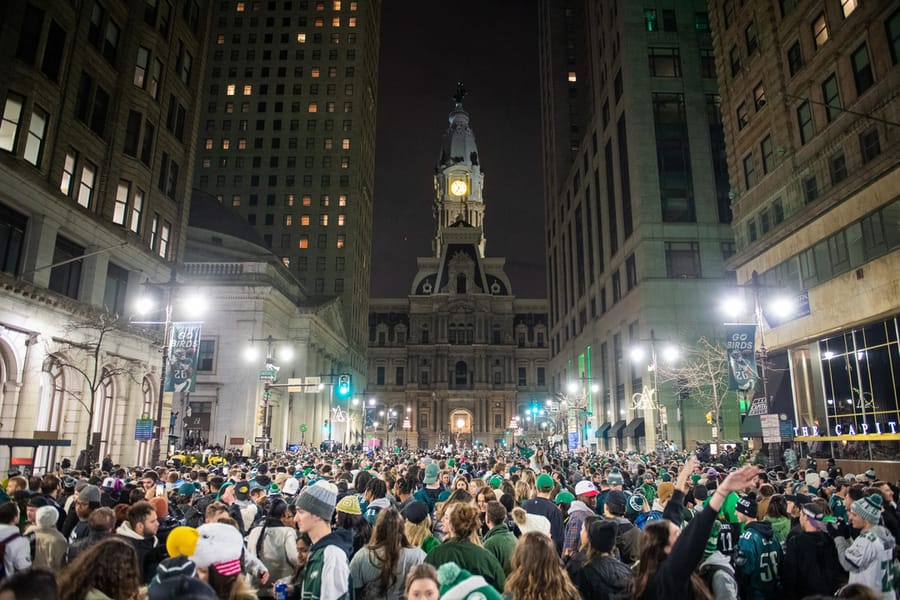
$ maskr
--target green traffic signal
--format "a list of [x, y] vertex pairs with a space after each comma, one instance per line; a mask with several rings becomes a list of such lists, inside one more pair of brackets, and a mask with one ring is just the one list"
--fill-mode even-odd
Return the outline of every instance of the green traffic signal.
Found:
[[339, 377], [336, 391], [338, 398], [345, 399], [350, 397], [352, 393], [351, 382], [351, 375], [340, 375]]

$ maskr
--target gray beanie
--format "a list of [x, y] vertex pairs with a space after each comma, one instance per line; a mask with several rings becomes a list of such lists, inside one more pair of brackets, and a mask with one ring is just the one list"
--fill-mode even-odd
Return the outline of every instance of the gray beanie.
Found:
[[880, 523], [881, 519], [881, 513], [883, 501], [882, 496], [878, 494], [873, 494], [855, 501], [851, 505], [850, 511], [869, 522], [876, 525]]
[[305, 487], [297, 499], [295, 504], [297, 508], [318, 516], [323, 520], [330, 523], [335, 507], [337, 500], [338, 489], [334, 484], [324, 480], [320, 480], [315, 483]]
[[100, 504], [101, 498], [101, 494], [100, 490], [97, 486], [88, 484], [78, 493], [78, 499], [83, 502], [96, 503]]
[[35, 515], [35, 521], [37, 526], [44, 528], [55, 528], [60, 513], [54, 506], [43, 506], [38, 508]]

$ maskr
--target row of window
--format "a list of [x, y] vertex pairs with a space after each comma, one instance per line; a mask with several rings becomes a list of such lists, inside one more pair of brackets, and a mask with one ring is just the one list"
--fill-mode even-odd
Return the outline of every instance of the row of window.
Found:
[[[643, 8], [643, 15], [644, 24], [646, 32], [677, 32], [678, 28], [675, 9], [664, 9], [660, 11], [654, 8]], [[702, 32], [710, 32], [710, 27], [708, 13], [700, 11], [694, 13], [693, 27], [695, 31]]]
[[[332, 114], [337, 112], [337, 103], [333, 101], [329, 101], [322, 103], [315, 101], [308, 102], [304, 110], [301, 102], [292, 102], [290, 106], [290, 113], [296, 113], [306, 112], [311, 114], [322, 112]], [[348, 114], [353, 112], [353, 105], [351, 101], [342, 102], [342, 113]], [[227, 102], [223, 105], [225, 114], [233, 114], [235, 111], [235, 102]], [[276, 101], [273, 105], [273, 112], [277, 113], [281, 113], [285, 112], [285, 103]], [[266, 102], [258, 102], [254, 112], [261, 113], [266, 113], [268, 107]], [[251, 112], [251, 107], [249, 102], [243, 102], [240, 106], [240, 113], [246, 114]], [[207, 112], [211, 114], [215, 114], [218, 106], [215, 101], [207, 103]], [[344, 121], [344, 126], [347, 127], [348, 121]], [[292, 120], [291, 123], [296, 122]]]
[[[309, 227], [312, 222], [312, 216], [308, 214], [297, 215], [287, 214], [282, 215], [281, 225], [287, 227], [292, 226], [296, 223], [299, 227]], [[332, 215], [326, 214], [319, 214], [318, 224], [323, 227], [333, 224], [339, 227], [344, 227], [347, 223], [347, 219], [345, 214]], [[262, 225], [271, 226], [275, 226], [275, 215], [271, 213], [266, 213], [264, 217]], [[240, 195], [234, 195], [232, 198], [232, 206], [240, 206]], [[251, 213], [255, 225], [256, 223], [256, 215]]]
[[[317, 12], [322, 12], [326, 10], [326, 5], [329, 5], [332, 11], [339, 12], [344, 8], [348, 8], [352, 12], [358, 11], [358, 2], [355, 0], [332, 0], [328, 2], [323, 1], [313, 2], [314, 8]], [[249, 11], [254, 12], [259, 12], [262, 8], [262, 4], [261, 0], [254, 0], [250, 1], [238, 0], [235, 5], [235, 12], [242, 13]], [[310, 0], [300, 0], [296, 2], [296, 10], [310, 10]], [[289, 12], [295, 10], [295, 3], [291, 0], [286, 0], [282, 2], [282, 10]], [[220, 12], [225, 12], [231, 9], [229, 0], [222, 0], [220, 3]], [[278, 3], [274, 0], [269, 0], [266, 4], [268, 12], [277, 10]]]
[[[469, 385], [469, 374], [465, 361], [459, 361], [455, 367], [453, 374], [453, 385]], [[516, 383], [518, 387], [528, 387], [527, 367], [518, 367]], [[405, 366], [396, 366], [392, 385], [405, 385]], [[386, 386], [386, 366], [376, 366], [375, 384], [379, 386]], [[536, 386], [546, 386], [546, 367], [536, 367]], [[492, 374], [492, 385], [503, 385], [503, 373], [501, 369], [493, 369]], [[430, 370], [420, 370], [419, 384], [429, 385], [430, 377]], [[495, 427], [503, 429], [502, 420], [495, 423]]]
[[[320, 187], [324, 189], [330, 188], [332, 184], [332, 178], [329, 174], [320, 176]], [[338, 185], [342, 188], [350, 187], [350, 175], [341, 175], [338, 179]], [[226, 187], [226, 175], [216, 175], [215, 188]], [[266, 180], [266, 184], [270, 187], [275, 187], [279, 185], [277, 175], [269, 175]], [[313, 175], [304, 175], [302, 179], [302, 185], [305, 187], [313, 187]], [[232, 178], [232, 185], [239, 186], [244, 185], [244, 175], [234, 175]], [[249, 182], [250, 187], [260, 187], [260, 175], [251, 175]], [[296, 175], [288, 175], [284, 177], [284, 185], [288, 186], [292, 186], [296, 184]], [[199, 180], [201, 188], [206, 189], [209, 185], [209, 177], [206, 175], [201, 175]], [[169, 190], [174, 190], [174, 186], [165, 192], [170, 195]], [[163, 174], [161, 171], [161, 182]], [[177, 179], [177, 171], [175, 174]]]
[[[649, 69], [651, 77], [670, 78], [682, 78], [682, 69], [680, 57], [680, 49], [676, 47], [649, 47], [648, 52]], [[710, 48], [699, 48], [701, 76], [707, 79], [715, 79], [716, 75], [714, 51]]]
[[[249, 61], [255, 61], [257, 57], [256, 49], [250, 49], [244, 50], [244, 60]], [[235, 49], [230, 51], [228, 57], [230, 62], [239, 62], [241, 58], [241, 50]], [[213, 62], [223, 62], [225, 58], [225, 53], [223, 49], [218, 49], [213, 52]], [[263, 61], [268, 62], [273, 60], [273, 50], [262, 50], [260, 57]], [[290, 53], [287, 49], [277, 51], [277, 61], [288, 61]], [[304, 49], [296, 49], [294, 53], [294, 61], [304, 61], [306, 53]], [[356, 49], [347, 49], [345, 53], [346, 61], [356, 61]], [[328, 61], [334, 61], [339, 60], [339, 51], [335, 49], [328, 52]], [[316, 61], [322, 60], [321, 50], [312, 50], [311, 58]], [[346, 45], [352, 45], [356, 43], [356, 34], [347, 34]], [[311, 39], [314, 44], [322, 44], [321, 34], [314, 34]], [[298, 34], [298, 42], [305, 44], [306, 40], [305, 34]], [[340, 43], [333, 34], [331, 40], [332, 45]], [[301, 36], [303, 41], [300, 41]]]
[[26, 114], [26, 97], [9, 92], [3, 108], [2, 121], [0, 121], [0, 149], [15, 154], [20, 155], [27, 161], [40, 169], [43, 156], [50, 115], [47, 111], [35, 104], [30, 114]]
[[[322, 294], [326, 293], [325, 286], [325, 278], [315, 278], [313, 281], [313, 291], [317, 294]], [[338, 294], [343, 293], [345, 289], [344, 280], [343, 278], [337, 278], [333, 280], [333, 293]], [[302, 276], [298, 278], [299, 283], [305, 287], [308, 285], [307, 278]], [[290, 257], [283, 257], [282, 262], [286, 267], [290, 267]]]
[[[296, 256], [295, 267], [297, 271], [304, 272], [309, 270], [309, 256]], [[339, 272], [344, 272], [346, 265], [346, 258], [343, 256], [336, 256], [334, 259], [334, 271]], [[323, 256], [316, 257], [315, 272], [323, 272], [327, 271], [327, 257]], [[290, 257], [283, 257], [282, 260], [286, 267], [290, 267]], [[344, 285], [342, 281], [341, 286]]]
[[[307, 207], [312, 206], [312, 195], [302, 195], [298, 203], [296, 194], [289, 193], [284, 195], [283, 202], [283, 207], [290, 208], [296, 205]], [[333, 203], [330, 194], [322, 194], [320, 197], [319, 205], [323, 207], [329, 207]], [[342, 194], [337, 197], [336, 206], [340, 207], [344, 207], [348, 206], [348, 194]], [[249, 194], [247, 206], [257, 206], [259, 202], [259, 198], [258, 194]], [[276, 196], [273, 192], [266, 196], [265, 202], [266, 206], [276, 206]], [[236, 205], [234, 196], [231, 203], [236, 206], [240, 205], [241, 198], [238, 194]], [[217, 200], [220, 204], [224, 202], [224, 195], [216, 195]]]
[[[245, 96], [253, 96], [253, 84], [244, 84], [240, 86], [234, 83], [225, 85], [225, 96], [236, 96], [240, 90], [240, 95]], [[352, 96], [354, 92], [354, 84], [344, 84], [344, 96]], [[319, 91], [319, 84], [310, 84], [307, 91], [311, 95], [317, 95]], [[336, 84], [326, 84], [326, 95], [334, 95], [336, 92]], [[210, 96], [218, 96], [220, 87], [216, 84], [212, 84], [209, 89]], [[268, 95], [268, 84], [263, 84], [259, 86], [259, 95]], [[275, 91], [277, 95], [283, 95], [285, 92], [285, 84], [278, 84]], [[302, 89], [301, 84], [293, 84], [293, 95], [298, 95], [302, 93]], [[266, 103], [260, 102], [257, 106], [257, 112], [266, 112]], [[283, 103], [275, 103], [275, 112], [283, 112]], [[317, 112], [317, 108], [313, 109], [309, 108], [317, 103], [313, 102], [308, 105], [307, 112]], [[334, 112], [333, 108], [330, 112]]]
[[[231, 119], [223, 119], [220, 125], [222, 132], [231, 132], [233, 123]], [[317, 127], [318, 119], [307, 119], [306, 126], [306, 131], [315, 132]], [[249, 119], [242, 119], [237, 122], [237, 130], [242, 131], [248, 131], [249, 125]], [[266, 119], [256, 119], [255, 124], [255, 131], [266, 131]], [[289, 131], [300, 131], [300, 120], [293, 119], [288, 122]], [[270, 124], [273, 131], [281, 131], [283, 123], [282, 119], [273, 119]], [[207, 132], [215, 131], [216, 125], [216, 119], [206, 119], [205, 128]], [[348, 119], [341, 122], [341, 131], [347, 132], [352, 131], [352, 120]], [[335, 122], [331, 119], [327, 119], [323, 121], [324, 131], [333, 131]], [[315, 138], [306, 138], [306, 145], [308, 149], [315, 149]], [[349, 149], [349, 138], [342, 138], [341, 143], [342, 149]], [[324, 138], [322, 144], [328, 144], [328, 138]], [[289, 137], [288, 146], [292, 145]]]
[[[321, 77], [325, 71], [320, 66], [310, 68], [309, 72], [311, 79], [317, 79]], [[305, 68], [302, 64], [294, 67], [293, 74], [293, 79], [298, 79], [304, 76]], [[355, 66], [346, 66], [344, 69], [344, 78], [352, 78], [355, 76]], [[327, 68], [327, 74], [328, 78], [338, 78], [338, 67], [332, 66]], [[254, 78], [255, 70], [251, 65], [244, 68], [243, 73], [245, 78]], [[211, 74], [213, 79], [219, 79], [222, 75], [222, 68], [215, 65], [212, 69]], [[271, 77], [271, 68], [266, 66], [261, 68], [260, 76], [266, 80]], [[238, 77], [238, 67], [234, 66], [230, 66], [226, 75], [230, 78], [234, 78]], [[279, 78], [284, 78], [288, 75], [286, 67], [278, 67], [275, 75]]]
[[[310, 236], [307, 234], [300, 234], [297, 244], [297, 248], [302, 250], [310, 248]], [[316, 247], [319, 249], [326, 249], [328, 246], [328, 238], [327, 233], [321, 233], [316, 236]], [[342, 249], [346, 246], [346, 234], [337, 234], [335, 238], [335, 248]], [[256, 225], [256, 214], [250, 214], [247, 216], [249, 224]]]

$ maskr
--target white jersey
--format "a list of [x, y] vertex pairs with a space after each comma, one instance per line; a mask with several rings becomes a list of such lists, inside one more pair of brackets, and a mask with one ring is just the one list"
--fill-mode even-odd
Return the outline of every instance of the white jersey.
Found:
[[849, 573], [849, 583], [858, 583], [869, 587], [885, 600], [896, 600], [893, 584], [893, 560], [894, 538], [884, 526], [876, 526], [861, 532], [858, 538], [851, 543], [844, 538], [836, 538], [835, 543], [838, 549], [840, 562]]

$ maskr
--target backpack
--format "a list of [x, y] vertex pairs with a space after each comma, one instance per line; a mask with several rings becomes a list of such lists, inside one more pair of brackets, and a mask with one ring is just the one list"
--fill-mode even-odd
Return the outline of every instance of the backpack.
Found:
[[8, 543], [18, 538], [23, 537], [17, 532], [16, 532], [0, 541], [0, 580], [5, 579], [8, 575], [5, 570], [5, 554]]
[[730, 565], [718, 564], [712, 563], [714, 564], [702, 564], [698, 572], [709, 590], [714, 594], [713, 589], [713, 580], [716, 573], [721, 571], [726, 573], [734, 582], [736, 590], [738, 587], [735, 574], [733, 569]]

